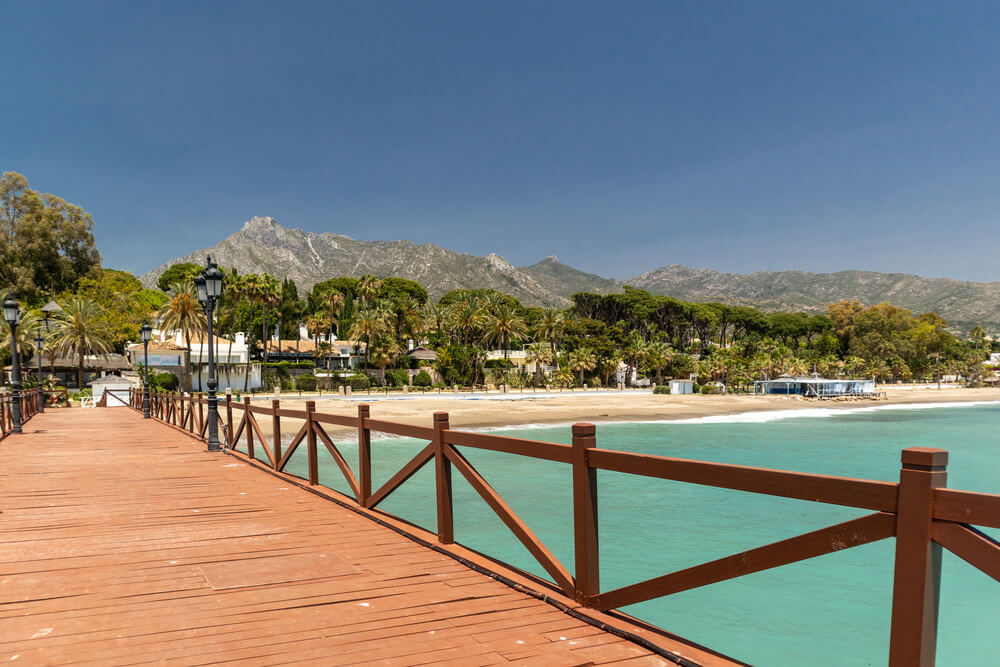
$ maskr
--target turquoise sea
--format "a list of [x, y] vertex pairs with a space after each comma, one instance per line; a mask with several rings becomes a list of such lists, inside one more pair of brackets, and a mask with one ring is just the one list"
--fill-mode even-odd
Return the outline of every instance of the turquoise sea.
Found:
[[[1000, 494], [1000, 403], [973, 406], [800, 411], [793, 413], [766, 413], [682, 422], [598, 424], [599, 447], [712, 461], [890, 481], [898, 480], [900, 450], [909, 446], [934, 446], [950, 450], [949, 487]], [[890, 539], [625, 608], [626, 612], [699, 643], [755, 665], [883, 665], [887, 662], [894, 541]], [[864, 511], [600, 471], [599, 476], [602, 590], [607, 590], [858, 517]], [[463, 448], [465, 455], [571, 572], [573, 568], [570, 466]], [[1000, 584], [947, 552], [943, 566], [938, 661], [941, 666], [1000, 664]], [[470, 547], [544, 577], [545, 573], [456, 470], [454, 474], [456, 540]], [[433, 467], [428, 464], [379, 507], [433, 531], [435, 527]], [[374, 487], [385, 481], [425, 443], [407, 439], [390, 438], [373, 440]], [[569, 425], [499, 431], [503, 434], [569, 443]], [[337, 468], [321, 448], [321, 482], [336, 489], [348, 490]], [[290, 461], [289, 471], [305, 474], [305, 453], [302, 447]], [[355, 470], [356, 442], [337, 443]]]

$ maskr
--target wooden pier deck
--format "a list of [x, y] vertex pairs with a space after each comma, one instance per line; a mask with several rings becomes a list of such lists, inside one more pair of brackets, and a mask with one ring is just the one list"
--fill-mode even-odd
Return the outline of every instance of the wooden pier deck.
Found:
[[[642, 646], [605, 631], [417, 543], [365, 517], [225, 455], [209, 453], [189, 435], [124, 409], [55, 409], [34, 417], [20, 434], [0, 441], [4, 462], [0, 474], [0, 663], [33, 665], [216, 664], [414, 665], [418, 664], [657, 665], [674, 664]], [[723, 662], [697, 649], [676, 644], [669, 647], [700, 664]], [[644, 635], [662, 646], [664, 636]], [[617, 626], [641, 634], [641, 626]]]

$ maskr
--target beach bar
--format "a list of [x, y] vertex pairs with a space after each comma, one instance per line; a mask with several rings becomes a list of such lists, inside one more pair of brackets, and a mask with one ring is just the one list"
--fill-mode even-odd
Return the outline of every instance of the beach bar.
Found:
[[774, 379], [754, 382], [754, 394], [799, 395], [820, 398], [853, 397], [867, 397], [875, 395], [875, 381], [871, 379], [827, 379], [816, 376], [796, 376], [783, 375]]

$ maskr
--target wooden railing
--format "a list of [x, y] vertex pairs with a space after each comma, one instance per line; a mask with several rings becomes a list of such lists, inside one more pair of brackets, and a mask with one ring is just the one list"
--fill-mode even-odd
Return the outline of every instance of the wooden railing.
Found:
[[[21, 424], [23, 425], [38, 412], [40, 396], [38, 389], [27, 389], [21, 391]], [[4, 437], [13, 431], [13, 426], [12, 397], [10, 393], [0, 394], [0, 438]]]
[[[837, 477], [598, 449], [594, 424], [573, 424], [571, 445], [450, 429], [447, 413], [434, 413], [431, 426], [425, 427], [372, 419], [368, 404], [358, 405], [356, 416], [316, 413], [315, 401], [306, 401], [304, 410], [284, 410], [276, 399], [268, 406], [252, 405], [248, 397], [241, 403], [224, 396], [219, 403], [220, 436], [229, 452], [255, 459], [259, 446], [273, 471], [283, 473], [293, 453], [305, 442], [308, 464], [306, 482], [319, 485], [318, 445], [321, 441], [351, 488], [350, 499], [363, 508], [374, 509], [425, 464], [433, 463], [435, 470], [438, 543], [445, 545], [455, 543], [452, 494], [452, 470], [457, 469], [565, 593], [585, 607], [605, 611], [785, 565], [892, 537], [896, 537], [889, 664], [893, 667], [934, 664], [935, 653], [942, 546], [1000, 582], [1000, 543], [973, 526], [1000, 528], [1000, 495], [967, 492], [945, 488], [947, 451], [920, 447], [904, 449], [899, 483]], [[597, 470], [608, 471], [869, 510], [862, 517], [616, 589], [600, 590]], [[459, 447], [501, 452], [567, 464], [572, 467], [575, 573], [570, 573], [465, 457]], [[427, 444], [380, 488], [372, 490], [371, 461], [372, 431], [426, 440]], [[152, 394], [151, 416], [203, 438], [206, 427], [203, 396]], [[359, 465], [352, 471], [323, 425], [345, 427], [357, 430]], [[285, 450], [281, 440], [281, 418], [303, 421]], [[270, 443], [259, 425], [258, 416], [272, 419]], [[142, 410], [141, 390], [132, 392], [132, 407]]]

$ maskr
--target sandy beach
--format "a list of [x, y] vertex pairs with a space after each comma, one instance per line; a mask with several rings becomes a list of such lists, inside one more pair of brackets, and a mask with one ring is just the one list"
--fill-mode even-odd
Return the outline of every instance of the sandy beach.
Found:
[[[570, 392], [555, 394], [461, 395], [446, 393], [407, 396], [361, 395], [348, 399], [333, 397], [314, 397], [318, 412], [356, 416], [358, 403], [368, 403], [373, 418], [424, 426], [430, 426], [433, 412], [447, 411], [452, 428], [513, 427], [522, 425], [676, 420], [767, 411], [799, 410], [820, 408], [841, 409], [888, 405], [1000, 401], [1000, 389], [945, 387], [878, 387], [888, 395], [884, 400], [810, 400], [799, 397], [752, 395], [654, 395], [649, 392], [628, 391]], [[286, 395], [279, 398], [283, 409], [304, 409], [305, 399]], [[270, 419], [258, 418], [262, 429], [269, 434]], [[270, 406], [269, 397], [255, 399], [253, 404]]]

